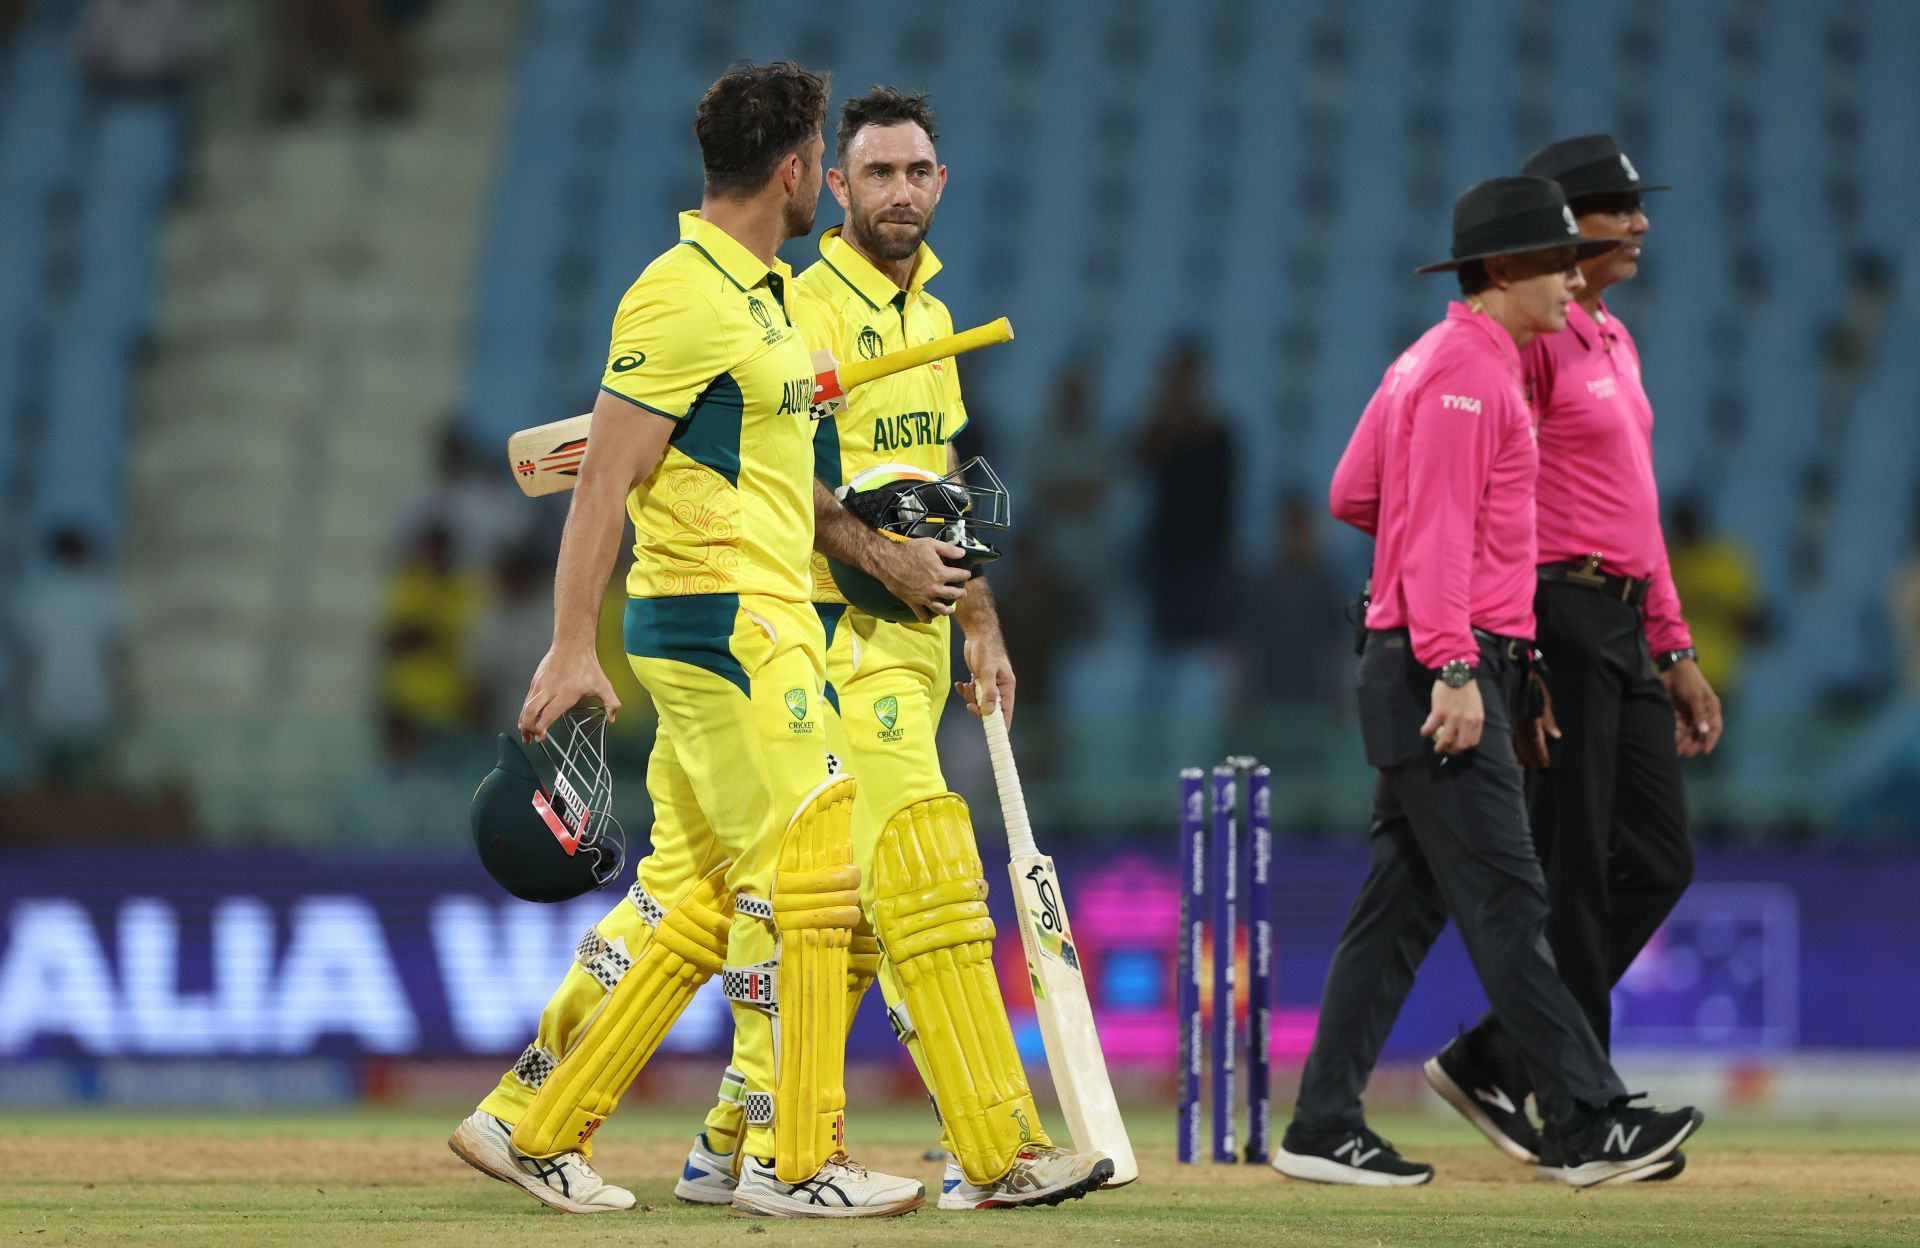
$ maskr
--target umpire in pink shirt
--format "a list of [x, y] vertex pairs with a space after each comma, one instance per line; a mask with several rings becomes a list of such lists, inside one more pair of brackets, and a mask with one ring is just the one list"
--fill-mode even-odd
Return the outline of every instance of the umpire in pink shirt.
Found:
[[[1616, 238], [1621, 245], [1580, 262], [1585, 284], [1567, 310], [1567, 332], [1536, 337], [1522, 352], [1524, 376], [1537, 413], [1539, 468], [1537, 492], [1538, 590], [1533, 603], [1557, 731], [1543, 719], [1524, 725], [1519, 750], [1530, 767], [1530, 817], [1550, 896], [1547, 937], [1562, 975], [1603, 1046], [1611, 1044], [1610, 992], [1687, 888], [1694, 866], [1679, 759], [1713, 751], [1722, 731], [1719, 702], [1700, 671], [1669, 570], [1652, 457], [1653, 412], [1643, 386], [1637, 344], [1603, 299], [1611, 285], [1634, 277], [1649, 224], [1641, 196], [1668, 187], [1648, 185], [1611, 136], [1598, 133], [1555, 142], [1529, 157], [1524, 172], [1554, 179], [1565, 192], [1583, 234]], [[1501, 1149], [1522, 1160], [1543, 1147], [1523, 1109], [1532, 1082], [1497, 1015], [1491, 1015], [1427, 1064], [1428, 1081]]]
[[1282, 1174], [1316, 1182], [1405, 1187], [1430, 1181], [1433, 1168], [1404, 1158], [1366, 1126], [1361, 1094], [1424, 957], [1449, 918], [1457, 924], [1483, 986], [1529, 1068], [1538, 1100], [1561, 1148], [1552, 1176], [1578, 1186], [1630, 1180], [1661, 1169], [1702, 1118], [1694, 1109], [1665, 1112], [1632, 1104], [1584, 1014], [1556, 971], [1545, 936], [1548, 894], [1527, 826], [1523, 774], [1512, 737], [1535, 628], [1535, 424], [1522, 387], [1522, 353], [1537, 336], [1560, 332], [1583, 282], [1576, 262], [1618, 247], [1618, 240], [1583, 237], [1559, 187], [1545, 178], [1517, 176], [1473, 186], [1455, 204], [1452, 257], [1421, 272], [1456, 270], [1463, 298], [1387, 370], [1333, 476], [1333, 514], [1376, 537], [1372, 591], [1356, 684], [1365, 754], [1378, 772], [1370, 838], [1370, 868], [1332, 961], [1295, 1111], [1273, 1163]]

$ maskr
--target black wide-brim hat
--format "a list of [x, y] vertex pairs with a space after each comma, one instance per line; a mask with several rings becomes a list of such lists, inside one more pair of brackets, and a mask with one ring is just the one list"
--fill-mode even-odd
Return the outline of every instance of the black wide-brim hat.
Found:
[[1415, 269], [1416, 273], [1425, 274], [1455, 270], [1469, 261], [1573, 245], [1582, 260], [1617, 247], [1622, 240], [1581, 235], [1564, 193], [1556, 181], [1543, 177], [1525, 175], [1487, 180], [1468, 189], [1454, 203], [1452, 258]]
[[1670, 186], [1643, 183], [1638, 171], [1610, 134], [1601, 133], [1573, 137], [1542, 147], [1527, 158], [1522, 170], [1525, 174], [1549, 178], [1557, 182], [1570, 201], [1596, 195], [1610, 195], [1670, 190]]

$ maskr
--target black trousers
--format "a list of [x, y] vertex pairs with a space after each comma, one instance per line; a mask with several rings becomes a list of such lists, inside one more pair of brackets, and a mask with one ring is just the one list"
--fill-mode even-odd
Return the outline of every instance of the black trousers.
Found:
[[1482, 644], [1479, 683], [1487, 716], [1482, 741], [1472, 752], [1443, 760], [1417, 732], [1430, 709], [1433, 674], [1414, 659], [1405, 631], [1370, 633], [1359, 666], [1357, 693], [1368, 758], [1378, 771], [1372, 820], [1369, 873], [1353, 905], [1328, 975], [1315, 1037], [1304, 1071], [1294, 1120], [1313, 1130], [1356, 1129], [1363, 1121], [1361, 1094], [1423, 959], [1449, 918], [1457, 923], [1482, 985], [1530, 1069], [1543, 1115], [1558, 1127], [1571, 1128], [1583, 1114], [1625, 1093], [1600, 1044], [1556, 969], [1546, 938], [1547, 889], [1527, 827], [1523, 775], [1510, 739], [1521, 674], [1496, 645]]
[[[1649, 654], [1639, 609], [1580, 586], [1542, 581], [1535, 601], [1540, 645], [1548, 663], [1547, 683], [1564, 738], [1549, 745], [1551, 767], [1529, 777], [1531, 823], [1547, 881], [1550, 906], [1547, 935], [1563, 978], [1604, 1046], [1611, 1041], [1611, 991], [1692, 881], [1694, 862], [1680, 763], [1674, 746], [1675, 716]], [[1476, 1029], [1504, 1074], [1523, 1087], [1498, 1023], [1499, 1008]]]

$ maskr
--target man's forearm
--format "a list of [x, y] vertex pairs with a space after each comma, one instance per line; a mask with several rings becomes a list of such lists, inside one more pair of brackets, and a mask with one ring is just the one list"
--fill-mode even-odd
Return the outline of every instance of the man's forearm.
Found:
[[984, 578], [978, 576], [968, 585], [968, 592], [955, 605], [955, 618], [966, 637], [984, 640], [1000, 638], [1001, 630], [990, 586]]
[[879, 574], [875, 557], [877, 550], [886, 540], [846, 509], [826, 486], [817, 479], [813, 483], [815, 519], [815, 548], [829, 557], [873, 575]]
[[573, 496], [560, 547], [555, 574], [553, 646], [557, 649], [594, 645], [601, 601], [624, 530], [624, 492], [614, 483], [602, 485], [585, 476]]

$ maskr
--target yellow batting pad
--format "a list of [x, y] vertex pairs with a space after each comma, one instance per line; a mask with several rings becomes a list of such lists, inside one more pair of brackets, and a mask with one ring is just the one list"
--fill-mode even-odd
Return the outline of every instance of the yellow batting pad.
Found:
[[810, 1179], [844, 1144], [844, 1068], [850, 945], [860, 918], [859, 873], [852, 861], [851, 819], [856, 783], [849, 776], [825, 784], [801, 807], [785, 832], [770, 899], [778, 939], [776, 1057], [773, 1134], [775, 1173], [783, 1182], [796, 1183]]
[[987, 889], [965, 801], [948, 792], [910, 804], [895, 814], [883, 831], [875, 854], [874, 915], [880, 941], [897, 975], [940, 1114], [967, 1180], [988, 1186], [1006, 1175], [1023, 1144], [1047, 1142], [1014, 1042], [992, 962], [994, 928], [986, 903]]
[[878, 940], [873, 930], [863, 917], [851, 938], [847, 981], [847, 1021], [850, 1028], [865, 994], [874, 981], [879, 971], [881, 953]]
[[513, 1131], [512, 1143], [521, 1153], [542, 1158], [585, 1148], [699, 987], [722, 967], [732, 920], [732, 898], [725, 881], [730, 864], [723, 864], [699, 883], [685, 899], [647, 926], [637, 948], [623, 953], [612, 947], [590, 951], [582, 941], [582, 957], [593, 953], [588, 970], [608, 988], [604, 1004], [541, 1085]]

